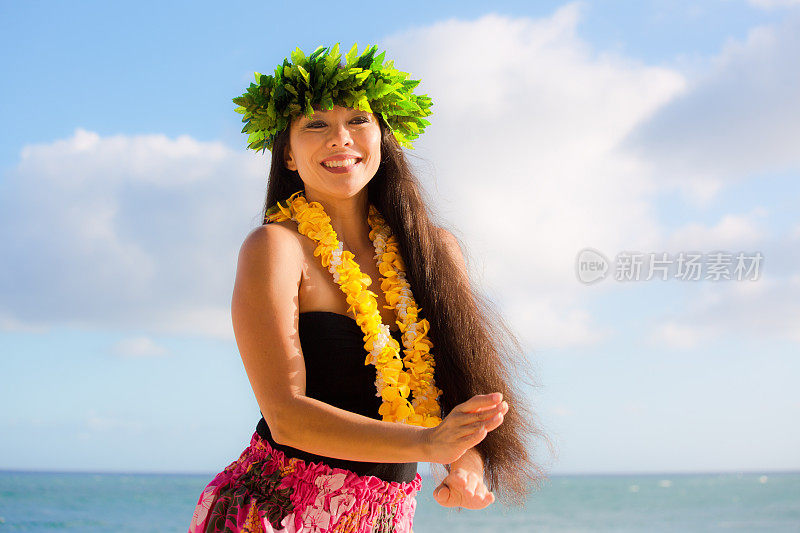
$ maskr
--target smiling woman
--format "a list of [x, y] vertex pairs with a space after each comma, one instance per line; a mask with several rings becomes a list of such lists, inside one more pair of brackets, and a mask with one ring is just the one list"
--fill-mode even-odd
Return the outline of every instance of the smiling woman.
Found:
[[241, 248], [232, 302], [232, 315], [237, 344], [262, 415], [248, 447], [207, 485], [197, 503], [189, 531], [411, 532], [421, 478], [416, 466], [419, 460], [445, 466], [434, 498], [442, 506], [481, 509], [495, 502], [494, 490], [516, 504], [546, 477], [532, 459], [526, 438], [539, 435], [552, 448], [516, 388], [530, 370], [513, 334], [488, 302], [472, 289], [458, 241], [451, 232], [435, 225], [418, 180], [410, 170], [403, 150], [424, 128], [431, 100], [412, 91], [417, 84], [376, 56], [373, 46], [359, 56], [355, 46], [340, 65], [337, 45], [330, 51], [320, 46], [308, 59], [299, 49], [276, 70], [276, 77], [258, 75], [246, 94], [234, 100], [244, 115], [251, 148], [272, 150], [263, 225], [248, 233]]

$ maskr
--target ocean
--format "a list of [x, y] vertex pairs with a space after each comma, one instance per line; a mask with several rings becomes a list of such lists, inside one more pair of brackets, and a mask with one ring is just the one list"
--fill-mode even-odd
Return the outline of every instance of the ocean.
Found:
[[[733, 531], [756, 532], [800, 532], [800, 473], [753, 473], [614, 475], [552, 475], [542, 489], [530, 495], [524, 508], [507, 509], [498, 502], [480, 511], [447, 509], [437, 504], [431, 494], [435, 484], [432, 478], [424, 476], [414, 522], [414, 533], [509, 532], [656, 532]], [[0, 531], [127, 532], [186, 532], [197, 500], [202, 490], [216, 475], [60, 473], [15, 472], [0, 472]]]

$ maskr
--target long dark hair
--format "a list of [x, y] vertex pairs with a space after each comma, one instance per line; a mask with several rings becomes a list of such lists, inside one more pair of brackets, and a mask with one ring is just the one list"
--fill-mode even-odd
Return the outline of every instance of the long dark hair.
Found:
[[[534, 461], [530, 444], [534, 437], [542, 439], [550, 451], [554, 450], [552, 443], [539, 426], [521, 391], [524, 384], [537, 388], [529, 362], [517, 338], [488, 299], [472, 287], [460, 281], [460, 269], [451, 256], [423, 196], [423, 188], [409, 166], [404, 152], [380, 115], [376, 113], [381, 130], [381, 162], [375, 175], [368, 185], [368, 199], [381, 213], [397, 239], [406, 268], [406, 275], [422, 318], [426, 318], [431, 326], [428, 335], [434, 346], [435, 368], [434, 377], [436, 385], [444, 393], [439, 397], [443, 418], [457, 405], [478, 394], [500, 391], [510, 406], [503, 423], [476, 446], [483, 459], [488, 490], [496, 493], [497, 499], [505, 504], [523, 505], [530, 488], [538, 489], [547, 476], [543, 467]], [[304, 187], [299, 174], [286, 168], [283, 155], [289, 140], [290, 125], [275, 137], [262, 218], [268, 209]]]

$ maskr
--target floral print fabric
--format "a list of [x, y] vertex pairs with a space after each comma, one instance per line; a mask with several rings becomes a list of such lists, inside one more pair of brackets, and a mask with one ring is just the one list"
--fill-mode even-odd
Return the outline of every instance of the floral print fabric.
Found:
[[416, 493], [421, 489], [421, 475], [417, 473], [414, 481], [406, 483], [388, 482], [374, 476], [361, 476], [351, 471], [289, 457], [274, 448], [256, 432], [252, 436], [250, 444], [237, 459], [216, 476], [201, 493], [192, 517], [188, 533], [231, 532], [262, 533], [328, 532], [349, 533], [413, 533], [412, 525], [416, 504]]

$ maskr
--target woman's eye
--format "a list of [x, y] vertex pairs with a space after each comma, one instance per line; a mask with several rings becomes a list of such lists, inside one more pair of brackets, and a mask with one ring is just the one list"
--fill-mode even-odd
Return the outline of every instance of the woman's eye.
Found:
[[[316, 128], [325, 126], [325, 123], [321, 121], [313, 121], [315, 122], [310, 122], [305, 126], [308, 128]], [[359, 116], [354, 118], [351, 122], [359, 124], [370, 122], [368, 118], [364, 116]]]

